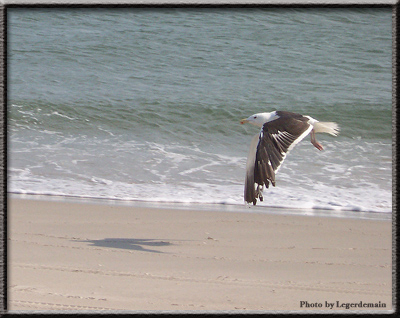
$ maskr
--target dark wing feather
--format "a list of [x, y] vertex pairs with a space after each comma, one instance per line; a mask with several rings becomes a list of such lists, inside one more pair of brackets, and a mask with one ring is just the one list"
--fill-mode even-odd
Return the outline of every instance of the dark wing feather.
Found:
[[310, 126], [307, 122], [308, 118], [302, 116], [297, 118], [283, 114], [281, 117], [273, 121], [265, 123], [262, 130], [257, 148], [255, 167], [255, 172], [254, 181], [260, 185], [264, 184], [268, 187], [270, 181], [274, 187], [275, 185], [275, 173], [281, 165], [292, 145], [300, 141], [299, 136], [305, 138], [307, 130], [310, 130]]
[[252, 139], [249, 153], [246, 165], [246, 174], [244, 192], [245, 201], [248, 202], [253, 202], [257, 196], [256, 197], [254, 182], [254, 169], [255, 165], [256, 151], [259, 140], [259, 135], [255, 135]]
[[309, 118], [303, 116], [299, 114], [278, 111], [279, 118], [270, 122], [265, 123], [259, 136], [259, 141], [257, 147], [254, 165], [254, 175], [250, 178], [246, 178], [245, 200], [250, 203], [256, 201], [257, 194], [254, 190], [255, 182], [261, 186], [265, 185], [268, 189], [270, 181], [275, 187], [275, 174], [280, 167], [288, 152], [311, 131], [312, 127], [308, 122]]

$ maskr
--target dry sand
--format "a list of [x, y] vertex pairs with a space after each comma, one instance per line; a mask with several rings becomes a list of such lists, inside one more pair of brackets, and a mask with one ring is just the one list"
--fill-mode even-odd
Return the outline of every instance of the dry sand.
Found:
[[[149, 208], [70, 202], [10, 199], [8, 203], [8, 309], [30, 311], [68, 311], [143, 311], [285, 311], [322, 310], [332, 312], [342, 310], [392, 311], [392, 225], [390, 221], [252, 213], [241, 213]], [[382, 307], [358, 307], [363, 304], [376, 304]], [[330, 310], [328, 303], [334, 304]]]

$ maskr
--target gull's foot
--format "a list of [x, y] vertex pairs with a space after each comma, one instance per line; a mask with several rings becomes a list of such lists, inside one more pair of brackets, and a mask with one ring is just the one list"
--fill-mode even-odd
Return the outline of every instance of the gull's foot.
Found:
[[322, 151], [324, 149], [322, 145], [318, 142], [316, 141], [312, 141], [312, 143], [318, 150]]

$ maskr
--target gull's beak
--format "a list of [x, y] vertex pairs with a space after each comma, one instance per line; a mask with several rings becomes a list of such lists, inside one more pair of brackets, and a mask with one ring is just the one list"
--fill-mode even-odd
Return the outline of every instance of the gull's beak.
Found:
[[240, 124], [248, 123], [248, 120], [246, 119], [242, 119], [240, 122]]

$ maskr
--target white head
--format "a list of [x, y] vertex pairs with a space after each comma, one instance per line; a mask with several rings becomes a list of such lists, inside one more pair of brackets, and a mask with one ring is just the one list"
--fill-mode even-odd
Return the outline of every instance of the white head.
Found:
[[277, 117], [276, 112], [277, 111], [272, 111], [274, 112], [266, 113], [268, 112], [254, 114], [245, 119], [242, 119], [240, 122], [241, 124], [248, 123], [255, 125], [259, 127], [262, 127], [265, 123], [274, 119]]

